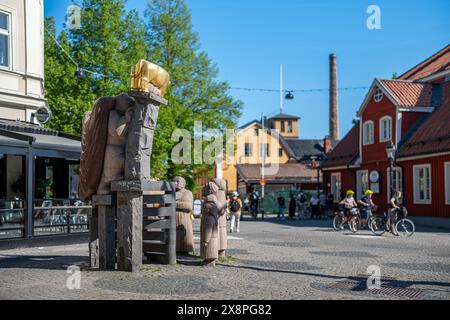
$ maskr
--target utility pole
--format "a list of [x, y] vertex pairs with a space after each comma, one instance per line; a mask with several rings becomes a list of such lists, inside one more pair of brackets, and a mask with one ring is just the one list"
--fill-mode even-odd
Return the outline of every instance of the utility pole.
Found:
[[[260, 150], [262, 153], [262, 162], [261, 173], [262, 181], [266, 180], [265, 179], [265, 163], [266, 153], [265, 132], [265, 120], [264, 113], [262, 113], [261, 116], [262, 131], [261, 136], [261, 146]], [[265, 185], [266, 184], [261, 184], [261, 206], [262, 220], [264, 220], [264, 213], [265, 215], [264, 208], [265, 186]]]

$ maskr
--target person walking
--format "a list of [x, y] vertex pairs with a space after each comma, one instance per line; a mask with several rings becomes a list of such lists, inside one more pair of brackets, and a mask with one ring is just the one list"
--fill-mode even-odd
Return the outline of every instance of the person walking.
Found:
[[240, 222], [242, 203], [237, 192], [233, 192], [231, 197], [228, 202], [228, 206], [230, 213], [231, 220], [230, 233], [234, 233], [234, 227], [236, 227], [236, 232], [239, 233], [240, 231]]
[[289, 203], [289, 219], [291, 219], [291, 220], [295, 218], [296, 209], [297, 205], [297, 203], [293, 195], [291, 193]]
[[285, 202], [285, 198], [281, 195], [277, 198], [278, 208], [278, 219], [281, 220], [285, 220], [284, 213], [285, 207], [286, 209]]

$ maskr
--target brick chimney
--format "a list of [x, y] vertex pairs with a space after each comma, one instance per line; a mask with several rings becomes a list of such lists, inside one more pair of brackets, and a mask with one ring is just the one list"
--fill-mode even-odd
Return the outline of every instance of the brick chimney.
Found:
[[332, 148], [332, 142], [330, 137], [328, 136], [327, 135], [324, 139], [324, 150], [325, 154], [327, 154], [331, 152]]
[[338, 102], [338, 96], [337, 73], [337, 59], [336, 54], [332, 53], [334, 54], [330, 54], [330, 103], [329, 108], [330, 106], [329, 115], [329, 131], [330, 129], [329, 135], [330, 139], [334, 141], [339, 140], [339, 125]]

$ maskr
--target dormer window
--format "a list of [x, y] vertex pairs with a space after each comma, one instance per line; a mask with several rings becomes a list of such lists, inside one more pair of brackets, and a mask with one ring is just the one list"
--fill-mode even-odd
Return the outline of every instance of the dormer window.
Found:
[[374, 101], [378, 103], [379, 102], [382, 100], [384, 95], [381, 89], [379, 88], [378, 87], [374, 95]]
[[285, 132], [285, 122], [283, 121], [281, 121], [281, 132]]
[[293, 125], [292, 121], [288, 121], [288, 133], [293, 133]]

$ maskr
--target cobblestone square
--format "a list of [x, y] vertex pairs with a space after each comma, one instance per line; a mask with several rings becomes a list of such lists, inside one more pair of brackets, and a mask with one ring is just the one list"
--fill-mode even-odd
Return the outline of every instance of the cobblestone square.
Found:
[[[138, 274], [89, 270], [87, 266], [88, 256], [87, 243], [0, 251], [0, 299], [208, 299], [255, 299], [259, 300], [298, 299], [450, 299], [450, 251], [449, 234], [437, 229], [420, 229], [410, 238], [399, 238], [389, 235], [374, 237], [366, 230], [354, 235], [347, 230], [336, 232], [331, 229], [331, 221], [292, 221], [280, 222], [271, 217], [263, 221], [244, 217], [241, 226], [241, 233], [230, 234], [228, 259], [215, 268], [201, 267], [196, 256], [178, 257], [178, 264], [174, 266], [154, 265], [145, 265], [143, 271]], [[367, 268], [373, 265], [381, 267], [381, 289], [369, 291], [366, 284], [368, 276]], [[81, 285], [79, 290], [69, 290], [66, 284], [68, 277], [67, 268], [72, 265], [81, 267]], [[199, 225], [197, 220], [195, 226], [196, 245], [198, 250]]]

